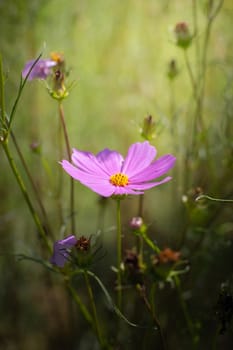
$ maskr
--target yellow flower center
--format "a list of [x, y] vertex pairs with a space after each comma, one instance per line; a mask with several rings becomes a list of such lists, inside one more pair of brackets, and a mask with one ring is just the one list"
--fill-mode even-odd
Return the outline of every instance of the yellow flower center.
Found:
[[121, 173], [117, 173], [115, 174], [110, 177], [110, 181], [114, 186], [118, 186], [123, 187], [127, 185], [128, 185], [129, 182], [128, 177], [127, 175]]

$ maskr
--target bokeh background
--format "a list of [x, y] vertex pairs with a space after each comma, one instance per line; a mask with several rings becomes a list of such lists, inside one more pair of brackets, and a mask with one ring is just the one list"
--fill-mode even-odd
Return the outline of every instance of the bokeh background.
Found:
[[[145, 217], [151, 228], [151, 234], [160, 245], [181, 249], [194, 266], [185, 283], [184, 291], [194, 317], [202, 330], [204, 344], [210, 349], [212, 333], [215, 328], [214, 307], [222, 283], [228, 281], [232, 277], [233, 258], [232, 241], [233, 235], [232, 204], [206, 203], [202, 205], [192, 204], [187, 208], [184, 201], [192, 197], [197, 187], [201, 187], [206, 194], [221, 198], [233, 198], [232, 169], [232, 118], [233, 102], [232, 33], [233, 5], [231, 0], [226, 0], [212, 27], [207, 54], [206, 86], [203, 112], [205, 123], [205, 134], [196, 135], [198, 148], [192, 167], [186, 162], [190, 141], [194, 104], [191, 85], [184, 59], [183, 50], [175, 45], [172, 31], [177, 22], [186, 21], [193, 31], [193, 5], [195, 1], [169, 0], [127, 0], [123, 1], [109, 0], [88, 1], [42, 0], [0, 0], [0, 47], [6, 78], [6, 106], [9, 113], [15, 100], [22, 70], [26, 62], [42, 53], [45, 58], [53, 51], [63, 52], [69, 72], [69, 82], [76, 82], [64, 104], [66, 122], [72, 147], [96, 153], [106, 147], [119, 150], [124, 156], [130, 144], [141, 140], [140, 129], [144, 118], [151, 114], [156, 122], [156, 137], [152, 142], [158, 150], [158, 154], [172, 153], [177, 156], [177, 167], [172, 171], [173, 179], [170, 183], [150, 191], [145, 196]], [[84, 325], [70, 303], [65, 291], [56, 279], [55, 287], [50, 274], [38, 265], [28, 262], [19, 262], [12, 255], [16, 253], [24, 253], [34, 257], [42, 255], [33, 223], [2, 150], [0, 150], [1, 163], [0, 182], [0, 236], [1, 242], [0, 273], [0, 348], [6, 350], [23, 349], [92, 349]], [[43, 82], [33, 81], [27, 84], [22, 96], [13, 125], [15, 134], [40, 190], [54, 230], [56, 239], [61, 238], [65, 231], [61, 229], [56, 198], [59, 182], [59, 120], [57, 103], [50, 98]], [[113, 278], [109, 266], [114, 264], [115, 240], [115, 205], [110, 199], [103, 203], [95, 194], [76, 183], [76, 205], [77, 235], [82, 234], [90, 235], [100, 231], [108, 255], [94, 267], [100, 276], [103, 272], [110, 284]], [[198, 34], [196, 39], [201, 47], [206, 25], [206, 5], [208, 1], [196, 1], [198, 16]], [[123, 227], [126, 233], [129, 219], [137, 213], [138, 199], [134, 198], [124, 201]], [[63, 223], [69, 222], [68, 209], [68, 177], [64, 175], [62, 181], [62, 200]], [[170, 61], [175, 59], [179, 73], [173, 82], [167, 77]], [[192, 45], [188, 51], [191, 67], [196, 70], [196, 46]], [[218, 343], [229, 348], [232, 337], [232, 327], [228, 334], [222, 337]], [[170, 339], [176, 349], [181, 349], [185, 345], [173, 334]], [[172, 301], [173, 291], [165, 292], [169, 307], [176, 309]], [[42, 155], [35, 154], [30, 146], [36, 143], [40, 145]], [[175, 318], [167, 315], [164, 321], [171, 330]], [[203, 140], [208, 135], [209, 144], [208, 152]], [[130, 235], [125, 241], [132, 242]], [[180, 331], [183, 320], [180, 316]], [[130, 344], [123, 347], [130, 350]]]

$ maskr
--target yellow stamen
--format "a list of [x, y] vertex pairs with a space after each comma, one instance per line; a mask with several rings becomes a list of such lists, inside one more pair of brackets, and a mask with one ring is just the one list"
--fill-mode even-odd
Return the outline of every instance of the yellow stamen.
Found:
[[114, 186], [118, 186], [123, 187], [127, 185], [128, 185], [129, 182], [128, 177], [127, 175], [121, 173], [117, 173], [115, 174], [110, 177], [110, 181]]

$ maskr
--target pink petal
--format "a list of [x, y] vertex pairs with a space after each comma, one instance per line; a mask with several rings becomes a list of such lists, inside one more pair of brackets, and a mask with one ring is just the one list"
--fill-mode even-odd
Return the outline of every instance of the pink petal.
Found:
[[166, 155], [161, 157], [150, 165], [145, 169], [142, 171], [131, 177], [130, 178], [130, 182], [135, 183], [145, 182], [153, 180], [163, 175], [174, 166], [176, 159], [174, 156], [170, 155]]
[[149, 189], [162, 184], [167, 182], [171, 180], [173, 178], [171, 177], [167, 177], [162, 180], [158, 182], [142, 183], [139, 184], [135, 183], [129, 184], [127, 187], [129, 188], [137, 191], [137, 190], [141, 191], [140, 190], [144, 191], [143, 190]]
[[96, 158], [92, 153], [88, 152], [84, 152], [74, 149], [73, 148], [72, 159], [72, 160], [75, 166], [81, 170], [93, 175], [96, 174], [106, 176], [106, 171], [104, 170], [103, 169]]
[[104, 149], [104, 150], [98, 153], [96, 157], [96, 158], [106, 172], [110, 176], [114, 174], [119, 173], [121, 170], [122, 164], [124, 160], [121, 154], [115, 151], [112, 151], [108, 149]]
[[135, 191], [132, 187], [131, 189], [128, 185], [124, 187], [116, 186], [115, 188], [114, 195], [137, 195], [145, 193], [142, 191]]
[[86, 186], [91, 189], [91, 190], [104, 197], [109, 197], [114, 193], [115, 187], [110, 184], [111, 183], [104, 184], [98, 183], [100, 184], [94, 183], [82, 183]]
[[150, 145], [148, 141], [144, 141], [146, 142], [132, 144], [129, 149], [123, 165], [122, 170], [121, 172], [131, 177], [142, 171], [144, 169], [149, 166], [156, 155], [156, 149], [152, 146]]
[[100, 174], [91, 174], [77, 168], [69, 162], [65, 160], [64, 159], [61, 163], [62, 166], [65, 171], [72, 177], [76, 180], [81, 181], [79, 182], [86, 181], [97, 183], [102, 183], [107, 180], [109, 181], [109, 176], [105, 174], [104, 175]]

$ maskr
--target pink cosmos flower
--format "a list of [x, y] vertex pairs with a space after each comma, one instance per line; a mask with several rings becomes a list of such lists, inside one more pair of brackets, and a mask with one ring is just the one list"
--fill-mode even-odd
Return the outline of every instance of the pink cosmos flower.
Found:
[[168, 176], [157, 182], [154, 180], [162, 176], [173, 167], [176, 159], [173, 155], [168, 154], [153, 161], [156, 155], [156, 149], [150, 145], [148, 141], [132, 144], [129, 149], [125, 160], [122, 155], [115, 151], [105, 149], [96, 155], [96, 156], [89, 152], [85, 152], [73, 149], [72, 158], [73, 165], [65, 159], [61, 163], [63, 169], [72, 177], [95, 192], [104, 197], [109, 197], [113, 195], [134, 195], [143, 194], [145, 190], [169, 181], [172, 177]]
[[[46, 79], [51, 72], [51, 68], [57, 65], [57, 62], [53, 61], [55, 60], [47, 59], [39, 59], [34, 66], [31, 71], [28, 77], [28, 80], [38, 79], [42, 79], [42, 80]], [[36, 60], [31, 60], [26, 63], [22, 73], [23, 78], [25, 78], [29, 72], [35, 61]]]

